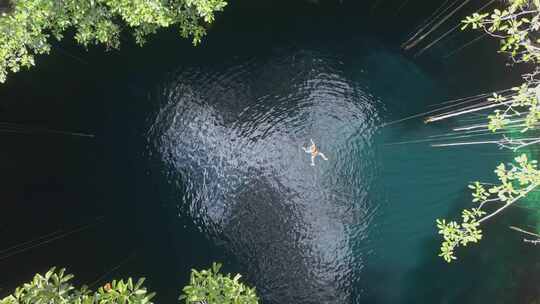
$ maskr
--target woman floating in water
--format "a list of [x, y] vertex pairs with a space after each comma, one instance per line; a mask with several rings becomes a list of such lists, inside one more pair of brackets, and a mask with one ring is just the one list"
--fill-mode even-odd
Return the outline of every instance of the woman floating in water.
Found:
[[311, 143], [311, 145], [309, 148], [303, 147], [302, 148], [306, 153], [310, 153], [311, 155], [311, 166], [313, 166], [315, 165], [314, 161], [317, 156], [319, 156], [326, 161], [328, 160], [324, 154], [320, 152], [316, 145], [315, 144], [312, 139], [310, 139]]

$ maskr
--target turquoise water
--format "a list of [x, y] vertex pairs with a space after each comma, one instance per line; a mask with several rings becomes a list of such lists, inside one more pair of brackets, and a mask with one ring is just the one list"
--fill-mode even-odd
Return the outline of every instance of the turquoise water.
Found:
[[[441, 303], [460, 301], [475, 303], [490, 287], [488, 281], [477, 286], [479, 294], [467, 290], [477, 277], [491, 272], [469, 273], [466, 264], [448, 266], [436, 257], [438, 246], [434, 222], [436, 218], [454, 214], [470, 200], [465, 186], [470, 180], [487, 176], [504, 154], [490, 153], [490, 148], [433, 149], [428, 143], [400, 144], [406, 140], [425, 139], [446, 131], [452, 124], [428, 126], [417, 120], [384, 127], [384, 123], [413, 113], [411, 103], [418, 112], [434, 100], [443, 100], [445, 90], [409, 60], [366, 37], [364, 42], [372, 48], [352, 55], [306, 49], [294, 49], [272, 53], [262, 60], [249, 58], [225, 65], [180, 68], [163, 84], [154, 98], [163, 102], [148, 133], [149, 142], [168, 170], [167, 180], [177, 185], [178, 199], [175, 203], [181, 215], [194, 219], [198, 228], [215, 243], [223, 246], [268, 301], [279, 303], [360, 303], [364, 301], [386, 303], [422, 302], [425, 296]], [[312, 137], [330, 160], [311, 167], [305, 153], [300, 149]], [[457, 269], [468, 274], [468, 280], [455, 273]], [[496, 256], [488, 256], [492, 263], [501, 263]], [[503, 273], [497, 273], [497, 282], [503, 281]], [[439, 283], [454, 286], [440, 290]]]
[[[474, 179], [493, 181], [492, 168], [512, 156], [489, 146], [436, 149], [425, 142], [402, 144], [411, 140], [423, 140], [445, 133], [459, 121], [426, 125], [418, 118], [386, 126], [392, 121], [431, 109], [436, 103], [496, 88], [494, 73], [475, 83], [476, 72], [455, 68], [469, 63], [467, 55], [446, 62], [416, 60], [399, 51], [395, 36], [358, 30], [356, 22], [340, 23], [341, 15], [329, 18], [313, 13], [241, 30], [223, 20], [201, 48], [193, 49], [172, 35], [161, 35], [144, 49], [130, 48], [104, 56], [97, 50], [45, 58], [40, 68], [17, 76], [3, 90], [1, 119], [95, 134], [95, 139], [34, 136], [8, 136], [3, 154], [7, 202], [5, 224], [0, 226], [0, 235], [6, 244], [15, 244], [46, 233], [94, 222], [88, 229], [0, 261], [0, 288], [9, 288], [52, 265], [67, 266], [82, 282], [100, 284], [113, 277], [147, 276], [149, 287], [158, 292], [160, 303], [173, 303], [191, 268], [207, 267], [212, 261], [223, 261], [226, 271], [241, 272], [248, 283], [256, 287], [264, 303], [525, 303], [536, 298], [534, 248], [522, 245], [521, 237], [505, 228], [525, 218], [523, 209], [515, 208], [488, 227], [482, 244], [459, 252], [460, 261], [450, 266], [437, 257], [439, 241], [433, 221], [440, 217], [454, 217], [471, 202], [466, 184]], [[308, 155], [300, 149], [312, 138], [329, 159], [310, 167]], [[63, 46], [64, 52], [76, 52], [67, 46]]]

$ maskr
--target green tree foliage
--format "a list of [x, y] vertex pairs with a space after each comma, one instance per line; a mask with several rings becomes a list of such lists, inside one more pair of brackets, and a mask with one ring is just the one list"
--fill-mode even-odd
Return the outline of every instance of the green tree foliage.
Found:
[[[537, 167], [537, 163], [535, 160], [529, 161], [526, 155], [522, 154], [521, 156], [515, 158], [515, 162], [508, 165], [500, 164], [495, 171], [498, 177], [499, 183], [488, 187], [480, 182], [476, 182], [468, 187], [472, 189], [473, 203], [477, 203], [478, 207], [462, 210], [462, 220], [460, 224], [455, 221], [437, 220], [437, 227], [444, 240], [441, 247], [441, 252], [439, 255], [449, 262], [456, 259], [454, 252], [455, 248], [459, 246], [466, 246], [470, 243], [475, 243], [482, 239], [482, 232], [479, 225], [486, 220], [502, 211], [516, 202], [540, 185], [540, 172]], [[488, 213], [483, 209], [490, 206], [492, 211]]]
[[[501, 45], [499, 52], [507, 54], [514, 63], [525, 63], [534, 68], [532, 72], [523, 75], [523, 84], [512, 88], [504, 95], [495, 94], [487, 101], [500, 104], [492, 115], [488, 116], [487, 128], [494, 132], [502, 130], [509, 134], [518, 134], [514, 136], [504, 136], [498, 143], [500, 148], [506, 148], [516, 152], [524, 148], [540, 143], [540, 138], [534, 135], [539, 128], [540, 120], [540, 70], [537, 66], [540, 61], [540, 0], [510, 0], [505, 9], [495, 9], [490, 13], [476, 13], [464, 19], [462, 29], [468, 28], [479, 29], [491, 36], [500, 39]], [[477, 182], [471, 185], [474, 208], [463, 210], [460, 222], [437, 219], [437, 226], [443, 238], [440, 255], [448, 262], [456, 259], [455, 248], [478, 242], [482, 237], [481, 225], [488, 219], [496, 215], [522, 198], [540, 185], [540, 174], [536, 160], [529, 160], [525, 154], [521, 154], [511, 164], [500, 164], [495, 171], [499, 181], [496, 185]], [[527, 136], [522, 135], [527, 132]]]
[[145, 279], [140, 279], [135, 285], [131, 278], [126, 281], [113, 281], [93, 292], [84, 286], [80, 289], [76, 289], [69, 281], [74, 277], [70, 274], [65, 274], [64, 268], [57, 271], [53, 268], [44, 275], [38, 274], [34, 276], [33, 280], [16, 289], [14, 293], [0, 300], [0, 304], [114, 304], [118, 303], [143, 304], [151, 304], [150, 300], [154, 297], [154, 293], [148, 293], [146, 289], [142, 285]]
[[215, 13], [222, 10], [226, 5], [225, 0], [55, 0], [12, 0], [11, 4], [8, 9], [0, 11], [0, 82], [5, 82], [8, 72], [17, 72], [23, 67], [33, 66], [35, 62], [35, 55], [49, 53], [51, 48], [51, 39], [61, 40], [67, 30], [71, 29], [75, 30], [75, 38], [77, 42], [85, 46], [100, 44], [108, 48], [118, 48], [120, 44], [119, 35], [126, 28], [132, 32], [136, 42], [140, 45], [144, 44], [147, 36], [154, 33], [159, 29], [174, 26], [178, 29], [180, 36], [186, 38], [191, 37], [194, 44], [198, 44], [206, 33], [205, 25], [214, 22]]
[[224, 275], [219, 272], [221, 267], [220, 264], [214, 263], [210, 269], [200, 271], [192, 270], [190, 281], [189, 285], [185, 286], [183, 290], [183, 295], [179, 298], [186, 304], [197, 304], [201, 303], [212, 304], [258, 304], [258, 299], [254, 288], [250, 288], [239, 282], [242, 275], [238, 274], [232, 278], [230, 274]]
[[[74, 276], [65, 272], [64, 268], [57, 271], [54, 267], [44, 275], [36, 274], [32, 280], [17, 288], [14, 293], [0, 300], [0, 304], [153, 304], [154, 293], [149, 293], [143, 285], [145, 279], [139, 279], [136, 283], [131, 279], [110, 282], [92, 292], [88, 287], [77, 288], [70, 283]], [[249, 288], [238, 281], [241, 275], [237, 275], [231, 279], [230, 274], [226, 275], [219, 273], [220, 265], [214, 263], [211, 269], [200, 271], [192, 270], [190, 285], [184, 287], [184, 295], [180, 296], [182, 303], [201, 304], [258, 304], [258, 299], [253, 288]]]

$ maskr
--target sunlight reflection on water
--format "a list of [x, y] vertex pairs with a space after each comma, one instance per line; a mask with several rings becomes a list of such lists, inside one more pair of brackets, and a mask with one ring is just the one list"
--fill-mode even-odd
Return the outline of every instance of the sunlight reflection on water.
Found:
[[[378, 119], [376, 108], [377, 101], [360, 87], [347, 79], [342, 70], [343, 63], [336, 58], [312, 52], [301, 51], [287, 56], [272, 58], [265, 62], [247, 62], [219, 68], [190, 68], [177, 73], [162, 89], [162, 106], [149, 133], [150, 140], [171, 172], [170, 178], [188, 189], [178, 203], [182, 214], [188, 214], [208, 236], [226, 247], [244, 266], [265, 300], [277, 303], [344, 303], [350, 300], [352, 270], [361, 268], [362, 258], [352, 254], [351, 245], [368, 237], [367, 228], [377, 209], [368, 199], [367, 194], [377, 166], [373, 163], [372, 138]], [[319, 158], [315, 167], [309, 166], [309, 158], [300, 147], [308, 144], [311, 137], [330, 160], [326, 162]]]

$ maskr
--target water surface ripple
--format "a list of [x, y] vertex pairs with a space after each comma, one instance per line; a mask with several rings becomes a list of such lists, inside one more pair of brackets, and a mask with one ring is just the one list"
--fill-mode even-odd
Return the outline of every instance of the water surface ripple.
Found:
[[[338, 58], [307, 51], [299, 51], [285, 56], [276, 56], [264, 61], [248, 61], [214, 68], [204, 67], [180, 69], [160, 90], [162, 105], [149, 132], [149, 139], [168, 168], [171, 182], [181, 188], [184, 195], [177, 201], [181, 214], [190, 216], [203, 232], [234, 255], [246, 270], [248, 276], [268, 303], [345, 303], [351, 300], [352, 272], [362, 268], [362, 255], [352, 254], [352, 247], [368, 237], [369, 224], [378, 211], [367, 195], [376, 170], [373, 160], [372, 138], [378, 124], [377, 101], [358, 84], [351, 82], [343, 71], [343, 64]], [[325, 162], [318, 158], [315, 167], [310, 166], [309, 157], [300, 147], [308, 144], [311, 137], [330, 160]]]

